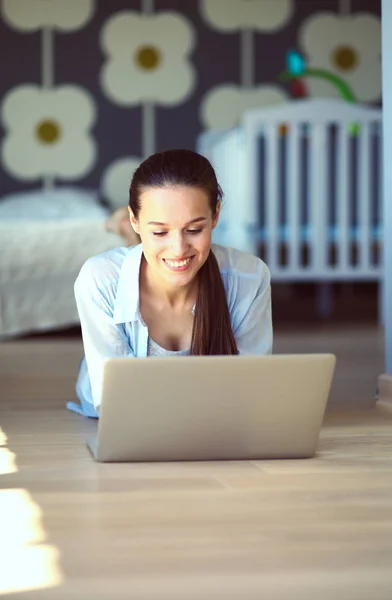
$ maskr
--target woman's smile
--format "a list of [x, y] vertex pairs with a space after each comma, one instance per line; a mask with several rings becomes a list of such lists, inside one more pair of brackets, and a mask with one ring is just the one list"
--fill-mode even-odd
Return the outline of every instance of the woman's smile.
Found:
[[182, 272], [188, 270], [190, 267], [193, 260], [194, 256], [192, 256], [187, 258], [179, 260], [165, 259], [163, 259], [163, 261], [167, 268], [168, 268], [172, 271], [177, 272]]

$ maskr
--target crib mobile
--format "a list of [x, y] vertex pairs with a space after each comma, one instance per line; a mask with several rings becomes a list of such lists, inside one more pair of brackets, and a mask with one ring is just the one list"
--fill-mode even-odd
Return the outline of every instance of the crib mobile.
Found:
[[[288, 50], [286, 57], [286, 69], [279, 75], [279, 79], [283, 82], [288, 82], [291, 93], [294, 98], [305, 98], [307, 95], [307, 90], [304, 78], [311, 77], [321, 78], [332, 84], [338, 91], [341, 97], [346, 101], [350, 103], [356, 103], [357, 101], [352, 90], [346, 82], [338, 76], [324, 69], [320, 69], [316, 68], [312, 69], [306, 67], [305, 59], [300, 53], [294, 50]], [[354, 136], [359, 132], [359, 125], [353, 122], [349, 127], [350, 134]], [[287, 126], [282, 126], [280, 130], [283, 136], [287, 131]]]

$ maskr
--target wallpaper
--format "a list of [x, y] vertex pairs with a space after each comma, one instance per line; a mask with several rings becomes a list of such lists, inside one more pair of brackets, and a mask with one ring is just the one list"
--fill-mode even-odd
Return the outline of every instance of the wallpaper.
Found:
[[124, 194], [133, 171], [144, 157], [158, 150], [182, 147], [193, 149], [200, 131], [235, 126], [246, 108], [276, 104], [295, 97], [299, 80], [289, 83], [280, 77], [287, 68], [288, 52], [294, 52], [314, 76], [306, 77], [301, 84], [301, 96], [339, 97], [343, 84], [350, 89], [355, 101], [378, 105], [381, 100], [381, 0], [3, 0], [0, 5], [0, 120], [1, 127], [0, 195], [34, 188], [65, 184], [99, 189], [116, 204], [125, 205]]

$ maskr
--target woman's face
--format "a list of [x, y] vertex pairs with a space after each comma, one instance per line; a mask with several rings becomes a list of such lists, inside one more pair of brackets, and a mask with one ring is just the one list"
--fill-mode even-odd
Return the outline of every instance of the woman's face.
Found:
[[172, 186], [174, 187], [148, 188], [141, 194], [141, 207], [137, 221], [130, 210], [131, 223], [134, 229], [140, 236], [143, 246], [143, 253], [151, 270], [151, 274], [173, 287], [182, 287], [190, 283], [207, 259], [210, 251], [212, 230], [217, 224], [219, 213], [219, 205], [216, 216], [212, 214], [207, 195], [202, 189], [185, 186]]

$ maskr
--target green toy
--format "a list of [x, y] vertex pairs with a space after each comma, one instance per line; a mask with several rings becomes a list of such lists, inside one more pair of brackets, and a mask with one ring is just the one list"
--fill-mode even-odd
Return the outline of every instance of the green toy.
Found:
[[[286, 59], [287, 69], [279, 75], [279, 79], [284, 82], [291, 82], [293, 85], [292, 89], [295, 90], [297, 98], [306, 96], [306, 89], [303, 83], [303, 78], [308, 77], [315, 77], [324, 79], [333, 85], [338, 90], [341, 97], [346, 101], [350, 103], [356, 103], [356, 99], [352, 90], [340, 77], [323, 69], [307, 69], [305, 63], [304, 59], [301, 54], [293, 50], [289, 50]], [[358, 123], [353, 123], [349, 125], [349, 133], [354, 136], [357, 135], [360, 129]]]

